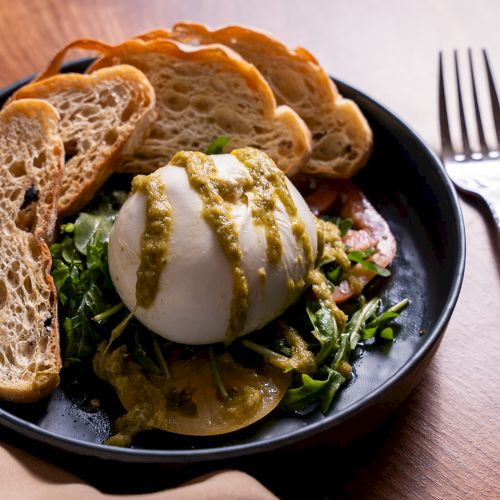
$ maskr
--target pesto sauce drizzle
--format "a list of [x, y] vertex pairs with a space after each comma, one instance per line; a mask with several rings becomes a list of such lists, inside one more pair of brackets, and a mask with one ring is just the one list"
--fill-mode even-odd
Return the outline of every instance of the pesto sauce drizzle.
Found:
[[226, 333], [226, 342], [231, 342], [240, 334], [246, 321], [248, 306], [248, 285], [242, 265], [242, 254], [237, 227], [231, 215], [230, 208], [224, 199], [224, 194], [227, 188], [226, 183], [217, 177], [217, 170], [212, 159], [203, 153], [182, 151], [175, 154], [170, 164], [185, 168], [191, 186], [198, 192], [203, 205], [202, 216], [213, 229], [224, 253], [230, 263], [233, 287], [233, 293], [230, 310], [229, 324]]
[[317, 218], [315, 220], [318, 237], [318, 241], [322, 241], [321, 248], [318, 248], [319, 264], [331, 261], [337, 262], [345, 273], [351, 268], [351, 263], [347, 255], [338, 226], [332, 222]]
[[136, 294], [136, 306], [147, 308], [153, 304], [159, 285], [161, 273], [167, 261], [168, 249], [168, 240], [172, 224], [172, 210], [166, 194], [164, 184], [158, 176], [152, 175], [147, 176], [139, 175], [132, 180], [132, 193], [139, 192], [145, 195], [147, 202], [145, 227], [141, 241], [141, 261], [137, 271]]
[[[266, 191], [269, 191], [273, 200], [273, 206], [274, 208], [276, 195], [283, 205], [290, 220], [293, 233], [298, 243], [303, 247], [306, 258], [306, 266], [311, 267], [313, 263], [313, 247], [303, 221], [298, 214], [297, 208], [290, 194], [286, 181], [286, 176], [282, 171], [278, 169], [273, 161], [266, 153], [251, 147], [246, 147], [232, 152], [247, 168], [255, 182], [259, 182], [259, 177], [262, 176], [269, 187], [265, 190], [259, 190], [258, 199], [266, 195]], [[269, 225], [273, 225], [274, 229], [270, 230], [266, 228], [266, 234], [273, 238], [274, 231], [279, 235], [275, 219], [273, 213]], [[265, 224], [265, 219], [261, 219]]]
[[[321, 242], [321, 249], [318, 249], [318, 264], [320, 265], [324, 262], [329, 262], [333, 261], [337, 262], [345, 273], [350, 269], [351, 264], [345, 250], [345, 246], [342, 240], [339, 228], [336, 224], [316, 217], [315, 223], [318, 236], [318, 241]], [[320, 302], [331, 311], [340, 328], [344, 328], [347, 318], [345, 313], [337, 306], [332, 297], [332, 292], [329, 287], [327, 279], [318, 267], [309, 273], [308, 280], [312, 287], [313, 291]]]
[[267, 247], [267, 255], [268, 259], [271, 264], [277, 264], [281, 261], [282, 253], [282, 246], [280, 234], [277, 225], [275, 215], [276, 199], [275, 194], [276, 186], [284, 181], [278, 176], [281, 173], [267, 156], [252, 148], [247, 147], [235, 150], [231, 153], [247, 168], [252, 180], [252, 191], [253, 195], [252, 204], [252, 214], [253, 222], [257, 225], [263, 226], [265, 232]]
[[[312, 243], [302, 219], [299, 215], [295, 204], [287, 186], [285, 174], [277, 168], [272, 159], [266, 154], [254, 148], [247, 147], [231, 151], [232, 153], [248, 170], [252, 179], [254, 188], [252, 215], [255, 223], [264, 226], [266, 237], [268, 258], [271, 263], [276, 263], [281, 260], [282, 244], [274, 213], [277, 198], [282, 203], [290, 220], [292, 231], [297, 242], [304, 250], [306, 268], [312, 269], [314, 262], [314, 253]], [[290, 294], [294, 294], [297, 290], [301, 290], [308, 284], [312, 284], [315, 276], [310, 270], [305, 280], [294, 281], [291, 277], [287, 281], [287, 286]], [[330, 306], [337, 316], [341, 319], [341, 312], [332, 301], [330, 296], [329, 300], [334, 304]], [[303, 266], [303, 259], [300, 255], [296, 261]], [[326, 294], [323, 294], [325, 301], [327, 300]]]
[[312, 289], [320, 303], [325, 307], [330, 310], [338, 325], [341, 331], [344, 327], [348, 318], [343, 311], [337, 306], [332, 297], [332, 292], [328, 286], [327, 280], [324, 274], [317, 268], [308, 273], [308, 282], [312, 285]]
[[[314, 253], [311, 241], [302, 218], [298, 215], [298, 211], [288, 188], [285, 174], [277, 168], [273, 160], [266, 153], [251, 147], [247, 147], [231, 151], [233, 155], [246, 167], [253, 181], [253, 201], [252, 214], [254, 223], [264, 226], [266, 236], [268, 260], [275, 264], [281, 260], [282, 250], [281, 239], [274, 212], [277, 198], [282, 203], [289, 218], [292, 231], [297, 242], [304, 250], [306, 269], [311, 269], [314, 263]], [[288, 292], [292, 295], [303, 289], [309, 280], [295, 280], [290, 277], [287, 281]], [[299, 256], [296, 262], [303, 266], [303, 257]]]
[[347, 281], [351, 290], [359, 296], [364, 286], [362, 282], [352, 273], [352, 264], [346, 252], [345, 245], [342, 240], [340, 230], [337, 225], [331, 222], [317, 218], [316, 223], [317, 233], [322, 235], [323, 244], [323, 248], [319, 265], [323, 262], [335, 262], [339, 264], [342, 270], [342, 279]]
[[[302, 245], [306, 259], [306, 267], [310, 268], [314, 265], [313, 249], [311, 240], [306, 230], [304, 222], [298, 214], [297, 208], [294, 203], [287, 186], [285, 182], [276, 188], [277, 194], [287, 213], [291, 221], [292, 231], [298, 243]], [[282, 174], [284, 179], [284, 174]]]

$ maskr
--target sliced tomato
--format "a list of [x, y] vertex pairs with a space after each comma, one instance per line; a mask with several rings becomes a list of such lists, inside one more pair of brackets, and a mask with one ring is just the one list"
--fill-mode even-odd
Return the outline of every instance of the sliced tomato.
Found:
[[[334, 204], [339, 205], [341, 218], [350, 218], [353, 222], [353, 228], [349, 230], [343, 238], [344, 244], [352, 250], [364, 250], [368, 248], [375, 248], [375, 253], [368, 259], [382, 268], [389, 266], [396, 254], [396, 241], [386, 221], [375, 209], [357, 186], [348, 180], [342, 180], [320, 179], [318, 183], [316, 189], [305, 198], [312, 211], [316, 214], [328, 214]], [[336, 303], [341, 303], [353, 297], [358, 292], [348, 280], [344, 280], [334, 289], [333, 298]], [[360, 290], [376, 275], [358, 264], [351, 268], [351, 279], [355, 280]]]
[[315, 215], [328, 214], [336, 200], [338, 194], [336, 181], [329, 179], [320, 179], [318, 184], [315, 190], [309, 194], [305, 196], [305, 200], [311, 210]]
[[223, 434], [243, 428], [263, 418], [277, 406], [286, 392], [292, 375], [269, 365], [262, 368], [248, 368], [238, 364], [227, 354], [217, 357], [216, 361], [221, 378], [228, 394], [226, 398], [222, 396], [216, 384], [207, 359], [202, 358], [188, 359], [177, 359], [169, 361], [170, 378], [148, 374], [138, 365], [129, 358], [123, 346], [108, 354], [101, 347], [94, 361], [94, 368], [98, 376], [109, 382], [116, 390], [119, 398], [128, 413], [117, 420], [116, 429], [121, 436], [126, 438], [119, 441], [128, 444], [137, 432], [150, 429], [159, 429], [174, 433], [197, 436], [206, 436]]
[[261, 370], [244, 367], [227, 358], [222, 357], [217, 360], [219, 372], [229, 397], [224, 398], [217, 387], [207, 359], [176, 360], [170, 364], [172, 378], [168, 380], [163, 377], [151, 377], [150, 380], [167, 396], [167, 406], [168, 430], [175, 433], [202, 436], [223, 434], [243, 428], [261, 419], [269, 413], [278, 405], [288, 388], [291, 376], [268, 364]]

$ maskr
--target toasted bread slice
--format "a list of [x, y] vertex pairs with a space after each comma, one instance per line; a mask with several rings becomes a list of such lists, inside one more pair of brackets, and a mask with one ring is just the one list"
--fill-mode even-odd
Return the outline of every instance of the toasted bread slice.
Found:
[[278, 103], [289, 105], [303, 118], [311, 131], [313, 144], [311, 156], [304, 168], [303, 172], [335, 178], [348, 178], [355, 174], [367, 161], [372, 149], [372, 132], [366, 120], [356, 104], [340, 95], [336, 87], [313, 56], [304, 49], [299, 48], [292, 50], [268, 35], [251, 29], [233, 26], [211, 31], [199, 24], [189, 23], [179, 23], [174, 26], [172, 32], [154, 31], [138, 37], [144, 40], [157, 40], [172, 37], [182, 42], [193, 44], [204, 44], [219, 43], [232, 48], [248, 61], [256, 66], [271, 86]]
[[61, 365], [58, 330], [56, 292], [50, 273], [51, 259], [49, 249], [43, 238], [51, 239], [56, 217], [58, 188], [64, 157], [63, 143], [58, 131], [59, 113], [49, 104], [41, 100], [25, 99], [10, 103], [0, 113], [0, 245], [0, 398], [13, 401], [28, 402], [37, 400], [51, 392], [58, 384]]
[[225, 135], [230, 138], [226, 150], [249, 145], [262, 149], [272, 157], [284, 172], [295, 173], [310, 155], [310, 132], [297, 114], [287, 106], [277, 106], [271, 89], [258, 70], [229, 48], [219, 45], [193, 47], [165, 39], [141, 40], [135, 39], [116, 46], [107, 46], [99, 41], [83, 40], [74, 42], [57, 54], [49, 68], [40, 76], [42, 80], [58, 71], [65, 52], [71, 48], [95, 49], [103, 55], [88, 69], [91, 73], [116, 64], [130, 64], [142, 70], [150, 80], [156, 91], [158, 118], [151, 132], [141, 148], [132, 157], [125, 159], [121, 170], [136, 173], [148, 173], [166, 164], [178, 149], [204, 150], [218, 136]]
[[131, 66], [122, 65], [97, 71], [91, 75], [71, 74], [60, 74], [27, 85], [16, 92], [14, 98], [38, 98], [46, 100], [56, 108], [61, 116], [60, 130], [64, 143], [66, 158], [62, 179], [58, 211], [62, 217], [78, 211], [87, 204], [125, 156], [129, 155], [136, 151], [151, 127], [156, 117], [154, 91], [148, 80], [142, 72]]

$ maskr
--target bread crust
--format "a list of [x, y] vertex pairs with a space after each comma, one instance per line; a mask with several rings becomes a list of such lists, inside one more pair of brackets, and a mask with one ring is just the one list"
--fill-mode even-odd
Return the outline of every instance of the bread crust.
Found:
[[[204, 67], [210, 74], [210, 68], [217, 67], [217, 71], [225, 74], [222, 79], [243, 78], [251, 92], [248, 96], [248, 101], [255, 104], [255, 108], [259, 107], [259, 120], [265, 121], [275, 127], [282, 127], [282, 140], [294, 149], [281, 154], [274, 145], [270, 147], [257, 134], [247, 135], [244, 140], [236, 130], [222, 127], [210, 137], [204, 137], [205, 147], [218, 135], [227, 134], [231, 140], [227, 147], [231, 148], [243, 146], [253, 143], [271, 155], [281, 169], [290, 175], [298, 171], [310, 155], [310, 134], [305, 124], [295, 112], [287, 106], [277, 106], [271, 89], [258, 70], [229, 48], [220, 44], [212, 44], [195, 47], [170, 40], [159, 39], [145, 40], [134, 39], [114, 48], [98, 60], [89, 68], [90, 72], [107, 65], [122, 62], [139, 65], [154, 83], [156, 69], [141, 65], [141, 59], [153, 54], [165, 57], [177, 64], [181, 61], [196, 62], [199, 66], [201, 75]], [[230, 109], [232, 104], [228, 95], [224, 95], [224, 90], [211, 89], [211, 95]], [[155, 168], [167, 162], [177, 149], [186, 149], [186, 147], [173, 144], [168, 154], [164, 156], [159, 164], [154, 164]], [[126, 171], [133, 171], [138, 162], [131, 162], [124, 167]], [[198, 114], [196, 119], [202, 121], [213, 116]], [[159, 121], [162, 120], [162, 109], [158, 107]], [[196, 149], [195, 145], [188, 145], [187, 149]], [[185, 127], [189, 129], [191, 124], [187, 123]], [[165, 120], [171, 119], [168, 113]]]
[[[154, 90], [143, 73], [132, 66], [121, 65], [103, 69], [90, 75], [74, 74], [59, 74], [38, 80], [20, 89], [14, 94], [13, 99], [38, 98], [46, 100], [58, 109], [61, 116], [60, 132], [64, 140], [67, 159], [62, 180], [58, 211], [60, 216], [66, 216], [78, 212], [89, 202], [121, 161], [123, 156], [138, 148], [151, 128], [156, 117]], [[128, 94], [122, 99], [106, 107], [102, 103], [104, 99], [113, 100], [112, 93]], [[130, 114], [125, 121], [118, 119], [126, 113]], [[70, 153], [75, 153], [72, 157], [68, 157]]]
[[[0, 113], [0, 224], [2, 228], [0, 239], [0, 355], [0, 398], [17, 402], [34, 402], [53, 391], [58, 385], [61, 366], [57, 312], [56, 290], [50, 273], [51, 257], [47, 242], [52, 239], [57, 207], [57, 195], [64, 155], [62, 140], [58, 132], [59, 115], [51, 105], [41, 100], [27, 99], [9, 103]], [[18, 217], [26, 201], [26, 192], [30, 190], [38, 193], [26, 217]]]
[[182, 42], [194, 44], [220, 43], [229, 46], [258, 68], [271, 86], [279, 104], [288, 104], [304, 119], [312, 134], [312, 153], [308, 162], [304, 165], [302, 172], [335, 178], [349, 178], [365, 165], [371, 153], [373, 145], [372, 132], [367, 121], [355, 103], [342, 97], [334, 84], [316, 60], [307, 50], [302, 48], [290, 49], [266, 33], [239, 26], [231, 26], [211, 31], [201, 24], [193, 23], [177, 23], [170, 32], [157, 30], [138, 36], [144, 40], [173, 38]]
[[[158, 119], [144, 145], [133, 157], [127, 158], [120, 170], [132, 173], [148, 173], [167, 163], [172, 155], [179, 149], [198, 149], [208, 146], [217, 135], [228, 135], [231, 139], [228, 149], [250, 144], [262, 148], [273, 157], [282, 170], [290, 175], [296, 172], [306, 161], [310, 153], [311, 134], [303, 121], [292, 109], [277, 106], [272, 90], [257, 69], [228, 47], [218, 44], [196, 47], [165, 39], [154, 39], [150, 40], [132, 39], [114, 47], [86, 39], [71, 43], [57, 54], [47, 69], [38, 79], [42, 80], [58, 70], [66, 52], [72, 48], [94, 49], [102, 55], [87, 71], [91, 73], [116, 64], [131, 64], [143, 71], [153, 84], [158, 95], [157, 100]], [[216, 116], [195, 111], [193, 119], [184, 114], [181, 118], [165, 104], [169, 99], [162, 90], [165, 79], [161, 80], [159, 68], [169, 68], [172, 78], [181, 80], [184, 71], [190, 65], [197, 65], [199, 75], [204, 74], [206, 78], [213, 77], [214, 72], [224, 73], [227, 79], [243, 81], [244, 85], [237, 84], [249, 107], [260, 120], [266, 122], [266, 130], [274, 129], [273, 144], [266, 150], [265, 137], [258, 133], [240, 133], [238, 129], [244, 121], [241, 111], [229, 128], [219, 124]], [[217, 101], [219, 107], [226, 107], [226, 114], [238, 115], [238, 110], [231, 108], [231, 100], [229, 95], [214, 85], [210, 90], [210, 97]], [[171, 131], [175, 120], [181, 121], [186, 141], [174, 142]], [[207, 134], [194, 140], [190, 128], [198, 126], [207, 130]], [[165, 135], [169, 135], [163, 142], [154, 136]], [[268, 131], [267, 137], [273, 135]]]

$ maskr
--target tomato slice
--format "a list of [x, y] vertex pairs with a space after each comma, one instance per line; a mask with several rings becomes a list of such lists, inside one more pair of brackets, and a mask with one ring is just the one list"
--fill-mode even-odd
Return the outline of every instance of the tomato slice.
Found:
[[[396, 254], [397, 246], [396, 241], [387, 223], [371, 204], [355, 184], [347, 180], [320, 179], [314, 191], [306, 196], [305, 199], [314, 214], [327, 214], [335, 203], [339, 205], [341, 218], [350, 218], [353, 222], [353, 228], [349, 230], [343, 238], [344, 244], [352, 250], [363, 250], [374, 247], [375, 253], [368, 259], [383, 269], [390, 265]], [[332, 296], [335, 302], [339, 304], [359, 294], [363, 288], [376, 274], [358, 264], [353, 266], [350, 272], [351, 280], [343, 280], [335, 289]]]
[[94, 368], [97, 375], [110, 383], [116, 390], [119, 398], [128, 413], [118, 419], [115, 426], [121, 439], [111, 438], [110, 443], [128, 445], [135, 434], [143, 430], [159, 429], [174, 433], [196, 436], [207, 436], [223, 434], [243, 428], [263, 418], [277, 406], [288, 389], [291, 375], [269, 365], [259, 368], [249, 368], [236, 363], [227, 352], [215, 359], [229, 398], [224, 398], [217, 387], [207, 359], [202, 358], [169, 360], [170, 378], [149, 374], [128, 357], [124, 345], [109, 353], [105, 352], [104, 346], [100, 348], [94, 360]]
[[338, 195], [337, 186], [337, 181], [326, 179], [320, 179], [319, 183], [314, 191], [305, 196], [305, 200], [312, 212], [317, 216], [321, 214], [325, 214], [329, 212], [336, 200]]
[[217, 363], [221, 378], [229, 395], [227, 399], [222, 396], [217, 388], [207, 359], [177, 360], [170, 364], [172, 378], [167, 380], [163, 377], [150, 377], [151, 381], [167, 396], [169, 431], [180, 434], [203, 436], [223, 434], [243, 428], [261, 419], [269, 413], [278, 405], [288, 388], [291, 376], [268, 364], [261, 370], [241, 366], [227, 357], [218, 357]]

